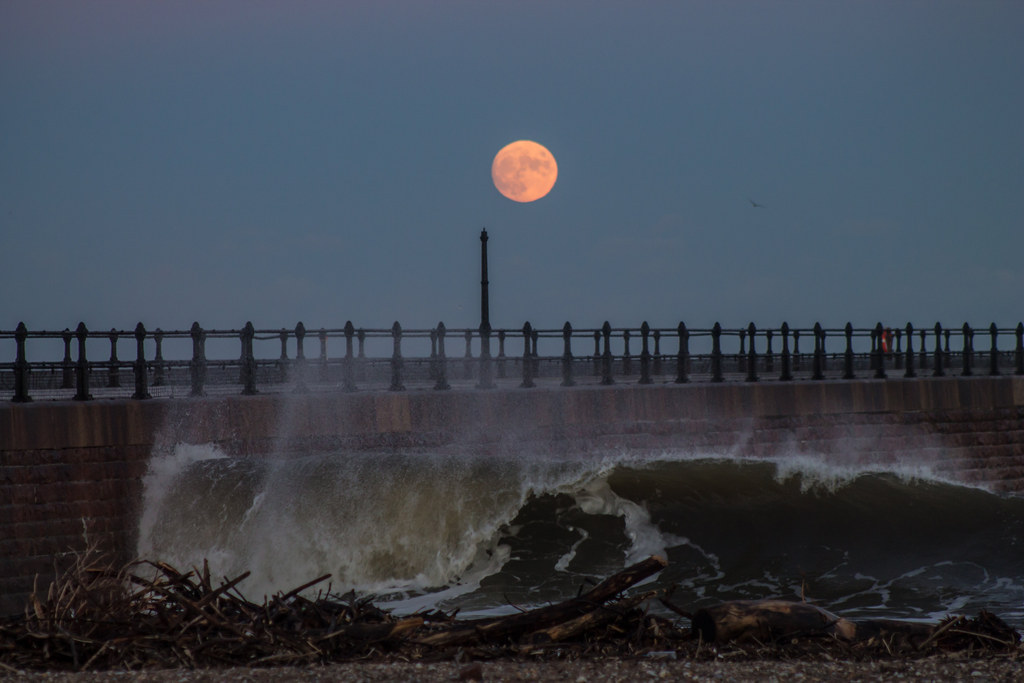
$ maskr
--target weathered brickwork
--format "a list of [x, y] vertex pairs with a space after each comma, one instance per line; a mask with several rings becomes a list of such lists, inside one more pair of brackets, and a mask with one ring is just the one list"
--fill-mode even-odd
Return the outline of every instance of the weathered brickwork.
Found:
[[70, 554], [93, 544], [124, 561], [132, 555], [142, 495], [142, 480], [151, 454], [179, 443], [214, 444], [231, 455], [287, 455], [315, 450], [362, 449], [400, 446], [465, 447], [489, 452], [527, 447], [536, 450], [667, 449], [761, 457], [797, 453], [848, 463], [919, 462], [959, 480], [1024, 494], [1024, 377], [979, 377], [907, 380], [713, 384], [555, 388], [525, 390], [283, 395], [145, 401], [44, 402], [0, 405], [0, 614], [20, 611], [37, 578], [41, 588]]

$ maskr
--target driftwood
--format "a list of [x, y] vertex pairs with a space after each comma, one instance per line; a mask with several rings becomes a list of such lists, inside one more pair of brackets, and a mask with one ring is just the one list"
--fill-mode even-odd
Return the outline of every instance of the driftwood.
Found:
[[[213, 586], [208, 566], [183, 573], [163, 563], [134, 563], [120, 569], [87, 553], [43, 593], [34, 593], [22, 616], [0, 620], [0, 670], [49, 669], [87, 670], [304, 664], [372, 658], [433, 659], [455, 656], [474, 658], [544, 654], [549, 649], [558, 657], [657, 654], [697, 658], [715, 655], [716, 648], [738, 648], [737, 653], [756, 656], [788, 656], [795, 644], [882, 656], [923, 654], [949, 650], [1021, 654], [1019, 634], [993, 615], [983, 611], [976, 620], [953, 616], [937, 625], [877, 620], [853, 622], [803, 602], [737, 601], [700, 609], [692, 616], [667, 601], [669, 589], [624, 596], [624, 592], [667, 566], [664, 559], [654, 556], [613, 575], [574, 599], [508, 616], [462, 621], [437, 610], [399, 618], [373, 605], [369, 598], [325, 592], [310, 600], [299, 594], [330, 579], [328, 575], [258, 603], [249, 602], [236, 589], [247, 573]], [[656, 600], [691, 621], [692, 629], [680, 625], [680, 620], [649, 614], [643, 605]]]
[[602, 604], [630, 587], [663, 569], [668, 564], [662, 557], [653, 556], [605, 580], [583, 595], [558, 604], [504, 617], [467, 621], [433, 634], [415, 639], [414, 643], [438, 647], [444, 647], [482, 641], [493, 641], [541, 630], [585, 616], [600, 608]]
[[830, 635], [849, 641], [855, 638], [856, 626], [851, 622], [816, 606], [805, 603], [777, 600], [733, 601], [698, 610], [693, 617], [693, 628], [706, 642], [719, 642], [756, 640], [760, 642], [769, 642], [778, 638], [799, 635]]

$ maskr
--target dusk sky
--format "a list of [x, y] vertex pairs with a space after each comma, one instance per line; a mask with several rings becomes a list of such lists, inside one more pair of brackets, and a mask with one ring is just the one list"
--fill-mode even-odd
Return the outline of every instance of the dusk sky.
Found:
[[[479, 323], [479, 232], [489, 231], [491, 322], [496, 327], [576, 325], [711, 326], [844, 324], [1015, 325], [1024, 315], [1024, 1], [803, 2], [293, 2], [235, 1], [189, 2], [0, 0], [0, 328], [63, 329], [84, 320], [91, 329], [186, 328], [195, 320], [207, 327], [341, 327], [347, 319], [362, 327], [474, 326]], [[531, 203], [511, 202], [494, 188], [489, 167], [498, 149], [517, 139], [536, 140], [558, 160], [558, 181], [548, 196]]]

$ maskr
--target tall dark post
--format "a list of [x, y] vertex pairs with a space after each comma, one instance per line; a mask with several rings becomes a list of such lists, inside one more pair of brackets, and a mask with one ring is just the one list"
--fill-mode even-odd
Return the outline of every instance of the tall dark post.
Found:
[[488, 235], [486, 229], [482, 229], [480, 237], [481, 245], [481, 321], [480, 325], [481, 329], [486, 328], [490, 331], [489, 314], [488, 269], [487, 248]]
[[573, 378], [573, 358], [571, 349], [572, 325], [567, 321], [563, 327], [563, 344], [562, 367], [562, 381], [561, 386], [574, 386], [575, 382]]
[[789, 345], [789, 328], [788, 323], [784, 321], [781, 327], [782, 342], [781, 361], [782, 368], [780, 376], [780, 381], [791, 381], [793, 377], [791, 370], [791, 359]]
[[241, 393], [244, 395], [253, 395], [257, 393], [256, 384], [256, 362], [254, 357], [253, 344], [255, 332], [253, 324], [249, 320], [240, 333], [240, 337], [242, 354], [241, 363], [241, 381], [243, 388]]
[[399, 323], [395, 321], [391, 330], [393, 341], [393, 352], [391, 360], [392, 379], [389, 391], [405, 391], [402, 377], [403, 365], [403, 361], [401, 353], [401, 342], [402, 330]]
[[447, 365], [445, 347], [446, 328], [443, 322], [439, 322], [436, 331], [436, 337], [438, 345], [437, 357], [435, 390], [448, 390], [451, 388], [447, 380]]
[[907, 347], [905, 352], [906, 356], [906, 368], [904, 376], [908, 378], [916, 377], [916, 372], [914, 366], [913, 335], [913, 328], [912, 324], [908, 322], [906, 326]]
[[640, 359], [641, 373], [640, 384], [649, 384], [653, 382], [650, 372], [650, 365], [651, 355], [649, 351], [649, 343], [650, 327], [647, 321], [643, 321], [641, 328], [642, 343]]
[[[356, 391], [355, 372], [354, 364], [355, 364], [353, 341], [356, 331], [350, 319], [344, 326], [345, 344], [345, 355], [343, 361], [342, 377], [343, 381], [343, 387], [346, 392], [351, 392]], [[360, 337], [360, 351], [362, 351], [362, 337]]]
[[844, 329], [846, 341], [846, 348], [844, 354], [844, 370], [843, 379], [855, 379], [854, 364], [853, 337], [853, 330], [852, 323], [848, 321]]
[[29, 402], [32, 400], [29, 395], [28, 390], [28, 382], [29, 364], [27, 360], [25, 347], [28, 334], [27, 328], [24, 322], [20, 322], [15, 332], [16, 348], [15, 375], [15, 390], [12, 402]]
[[678, 324], [677, 331], [679, 345], [677, 355], [677, 371], [675, 383], [688, 383], [688, 374], [689, 352], [688, 345], [689, 333], [683, 321]]
[[84, 322], [80, 322], [75, 332], [78, 342], [78, 359], [76, 365], [76, 393], [73, 400], [91, 400], [92, 398], [89, 389], [89, 368], [86, 353], [86, 341], [89, 334]]
[[993, 322], [990, 326], [991, 345], [989, 358], [990, 364], [989, 375], [999, 375], [1000, 373], [998, 366], [998, 357], [999, 353], [997, 347], [997, 340], [998, 330], [996, 324]]
[[712, 349], [711, 354], [712, 382], [722, 382], [724, 379], [722, 368], [722, 355], [720, 341], [722, 330], [720, 323], [716, 322], [712, 329]]
[[134, 335], [137, 343], [136, 354], [136, 360], [133, 366], [135, 386], [135, 391], [132, 397], [133, 399], [142, 400], [151, 398], [148, 388], [147, 368], [145, 359], [144, 348], [144, 343], [146, 335], [146, 330], [140, 321], [135, 328]]
[[206, 376], [205, 339], [205, 333], [196, 320], [190, 328], [190, 334], [193, 344], [193, 355], [189, 365], [191, 386], [190, 395], [195, 397], [203, 395], [203, 388]]

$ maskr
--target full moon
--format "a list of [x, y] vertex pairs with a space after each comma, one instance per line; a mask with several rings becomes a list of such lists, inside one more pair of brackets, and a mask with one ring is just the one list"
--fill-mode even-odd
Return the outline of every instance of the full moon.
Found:
[[495, 186], [502, 195], [517, 202], [531, 202], [541, 198], [548, 194], [556, 182], [558, 170], [555, 159], [549, 150], [542, 145], [528, 140], [518, 140], [507, 145], [498, 152], [492, 163], [492, 178]]

